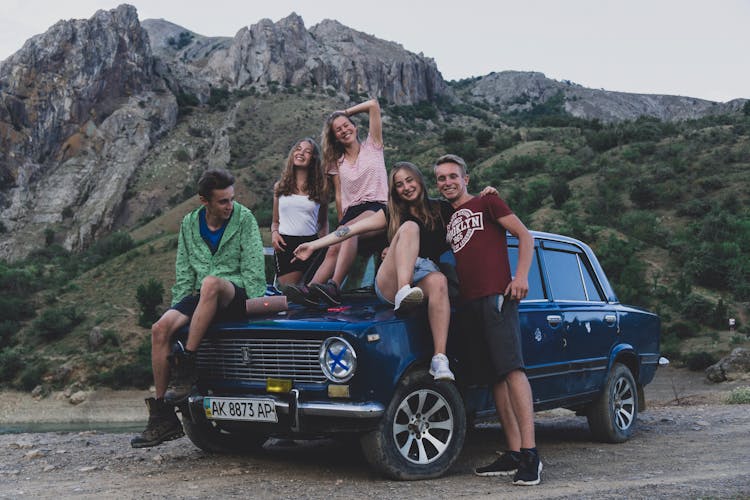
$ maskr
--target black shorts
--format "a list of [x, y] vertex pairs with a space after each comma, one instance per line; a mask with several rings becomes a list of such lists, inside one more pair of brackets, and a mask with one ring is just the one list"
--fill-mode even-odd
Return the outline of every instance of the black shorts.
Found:
[[[382, 231], [375, 235], [365, 238], [360, 237], [358, 244], [357, 254], [364, 256], [373, 254], [379, 257], [383, 249], [389, 245], [385, 231]], [[376, 212], [385, 207], [385, 204], [380, 202], [365, 202], [361, 204], [348, 207], [342, 219], [339, 223], [339, 226], [344, 225], [363, 213], [369, 211]]]
[[349, 222], [358, 216], [367, 211], [371, 211], [376, 212], [386, 207], [385, 203], [368, 201], [360, 204], [351, 206], [346, 209], [344, 215], [338, 225], [343, 225]]
[[300, 271], [304, 273], [316, 260], [318, 254], [322, 253], [323, 249], [316, 250], [311, 257], [304, 261], [298, 260], [291, 262], [294, 257], [293, 251], [301, 244], [317, 239], [317, 235], [307, 236], [297, 236], [281, 235], [286, 243], [285, 249], [281, 252], [277, 251], [274, 252], [275, 269], [278, 277], [296, 271]]
[[464, 361], [460, 364], [466, 367], [465, 373], [469, 384], [493, 384], [503, 380], [508, 373], [518, 369], [525, 369], [522, 353], [519, 317], [518, 312], [518, 302], [513, 300], [505, 300], [500, 311], [497, 306], [500, 295], [492, 295], [470, 301], [462, 305], [459, 312], [459, 323], [462, 339], [458, 343], [463, 349], [459, 354]]
[[[246, 305], [247, 295], [245, 289], [238, 286], [232, 282], [235, 292], [232, 301], [224, 308], [218, 308], [216, 313], [212, 321], [216, 322], [229, 321], [238, 321], [246, 319]], [[191, 318], [199, 302], [200, 294], [184, 296], [178, 303], [171, 307], [181, 313]]]

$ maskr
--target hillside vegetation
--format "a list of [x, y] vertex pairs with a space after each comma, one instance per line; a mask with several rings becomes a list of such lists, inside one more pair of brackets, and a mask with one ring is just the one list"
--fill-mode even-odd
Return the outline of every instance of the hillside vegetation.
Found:
[[[501, 114], [488, 103], [471, 103], [465, 98], [401, 107], [382, 102], [387, 165], [406, 159], [418, 165], [432, 184], [431, 164], [441, 153], [459, 153], [469, 163], [472, 190], [493, 184], [530, 229], [556, 232], [582, 239], [595, 249], [621, 301], [657, 311], [663, 319], [663, 354], [699, 370], [735, 346], [748, 344], [750, 281], [750, 105], [741, 113], [676, 123], [645, 119], [609, 125], [573, 118], [565, 114], [561, 96], [522, 113]], [[237, 177], [237, 200], [254, 209], [268, 245], [272, 186], [294, 140], [304, 136], [318, 137], [325, 114], [348, 105], [325, 93], [275, 88], [267, 94], [216, 92], [204, 107], [183, 98], [178, 126], [152, 151], [129, 190], [133, 200], [149, 192], [149, 203], [132, 203], [118, 230], [80, 254], [69, 254], [55, 243], [55, 229], [48, 230], [48, 245], [20, 263], [0, 263], [0, 384], [29, 390], [78, 384], [147, 387], [150, 383], [150, 331], [145, 326], [168, 305], [173, 282], [177, 227], [182, 216], [197, 203], [194, 183], [212, 157], [208, 140], [216, 127], [225, 127], [230, 146], [232, 170]], [[728, 331], [728, 318], [737, 320], [737, 330]], [[459, 97], [465, 82], [452, 82]], [[351, 102], [366, 98], [352, 94]]]

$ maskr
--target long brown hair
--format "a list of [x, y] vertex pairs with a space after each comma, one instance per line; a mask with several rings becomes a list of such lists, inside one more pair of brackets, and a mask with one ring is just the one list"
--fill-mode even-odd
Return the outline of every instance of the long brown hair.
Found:
[[281, 177], [277, 185], [275, 195], [278, 196], [297, 194], [297, 187], [294, 170], [294, 152], [301, 143], [306, 142], [312, 146], [312, 153], [310, 162], [307, 168], [308, 174], [305, 189], [309, 198], [315, 202], [323, 204], [327, 202], [328, 196], [328, 192], [327, 177], [323, 171], [321, 162], [320, 149], [315, 141], [311, 137], [306, 137], [296, 142], [289, 152], [285, 166], [282, 172]]
[[[388, 229], [388, 239], [391, 240], [406, 217], [411, 214], [421, 221], [427, 230], [434, 230], [438, 224], [442, 224], [442, 222], [438, 204], [428, 198], [427, 191], [423, 175], [415, 165], [409, 162], [402, 161], [396, 163], [392, 168], [389, 177], [389, 192], [388, 207], [390, 219]], [[411, 175], [415, 178], [421, 187], [421, 195], [416, 201], [410, 204], [401, 198], [397, 193], [395, 185], [395, 175], [402, 170], [408, 170]], [[414, 214], [409, 210], [414, 207]]]
[[339, 111], [335, 111], [327, 118], [321, 133], [322, 140], [323, 162], [324, 167], [327, 169], [332, 165], [336, 164], [341, 156], [345, 153], [345, 147], [337, 140], [333, 126], [334, 120], [339, 117], [345, 117], [356, 129], [356, 125], [346, 113]]

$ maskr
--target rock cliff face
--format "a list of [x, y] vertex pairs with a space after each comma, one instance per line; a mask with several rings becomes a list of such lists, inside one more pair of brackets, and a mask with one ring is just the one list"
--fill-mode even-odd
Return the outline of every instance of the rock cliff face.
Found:
[[597, 119], [605, 123], [636, 119], [641, 116], [649, 116], [667, 121], [693, 119], [712, 114], [726, 113], [739, 110], [744, 100], [740, 99], [724, 103], [720, 103], [689, 97], [665, 95], [639, 94], [590, 89], [567, 81], [562, 82], [547, 78], [542, 73], [505, 71], [484, 76], [474, 83], [470, 91], [471, 99], [485, 101], [498, 106], [504, 111], [517, 111], [529, 109], [534, 105], [542, 103], [559, 94], [563, 95], [565, 111], [574, 116], [586, 119]]
[[148, 30], [155, 51], [166, 65], [168, 75], [173, 75], [174, 87], [197, 96], [203, 100], [207, 98], [210, 86], [234, 90], [252, 87], [261, 90], [272, 85], [327, 88], [343, 94], [364, 94], [377, 96], [392, 103], [404, 105], [433, 99], [445, 91], [446, 85], [432, 59], [406, 51], [401, 45], [353, 30], [335, 21], [326, 20], [307, 31], [300, 16], [293, 14], [275, 23], [265, 19], [249, 27], [242, 28], [233, 39], [203, 37], [163, 21], [144, 21], [143, 25]]
[[84, 247], [98, 234], [106, 233], [123, 198], [128, 180], [152, 142], [172, 126], [176, 119], [176, 101], [153, 72], [153, 60], [147, 34], [140, 26], [135, 9], [128, 5], [109, 11], [98, 11], [90, 20], [60, 21], [45, 33], [28, 40], [23, 48], [0, 65], [0, 169], [2, 180], [0, 219], [6, 232], [0, 243], [0, 257], [13, 259], [24, 255], [44, 242], [44, 229], [52, 223], [65, 223], [67, 230], [59, 237], [70, 250]]
[[[234, 37], [205, 37], [163, 20], [147, 20], [140, 24], [135, 7], [124, 5], [109, 11], [98, 11], [88, 20], [59, 21], [45, 33], [29, 39], [18, 52], [0, 64], [0, 259], [17, 259], [48, 242], [54, 227], [54, 239], [73, 251], [84, 248], [93, 240], [123, 223], [128, 188], [147, 167], [145, 159], [175, 127], [179, 101], [209, 102], [213, 89], [271, 92], [277, 87], [315, 88], [345, 103], [349, 95], [376, 96], [391, 104], [409, 105], [448, 95], [452, 100], [471, 99], [486, 101], [504, 111], [528, 109], [561, 93], [566, 111], [574, 116], [612, 121], [636, 118], [644, 114], [667, 120], [691, 118], [738, 109], [744, 100], [721, 104], [685, 97], [628, 94], [588, 89], [571, 83], [552, 80], [539, 73], [501, 72], [476, 79], [458, 95], [446, 84], [432, 59], [408, 52], [395, 42], [384, 41], [328, 19], [308, 29], [295, 13], [275, 23], [267, 19], [239, 30]], [[231, 157], [226, 130], [234, 126], [235, 110], [226, 108], [212, 123], [223, 123], [204, 145], [210, 153], [202, 164], [191, 165], [190, 177], [206, 165], [226, 165]], [[204, 108], [195, 108], [196, 113], [209, 112]], [[142, 200], [136, 196], [130, 205]]]

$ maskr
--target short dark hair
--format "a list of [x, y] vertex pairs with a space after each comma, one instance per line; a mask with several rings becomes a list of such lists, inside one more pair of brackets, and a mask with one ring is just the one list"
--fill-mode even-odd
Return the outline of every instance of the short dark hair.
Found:
[[466, 176], [468, 173], [466, 163], [462, 158], [454, 154], [445, 154], [437, 159], [434, 165], [433, 169], [440, 165], [444, 163], [453, 163], [461, 167], [463, 175]]
[[210, 199], [213, 190], [217, 190], [225, 189], [235, 184], [235, 178], [231, 173], [224, 169], [207, 169], [201, 176], [198, 182], [198, 192], [200, 196], [208, 200]]

